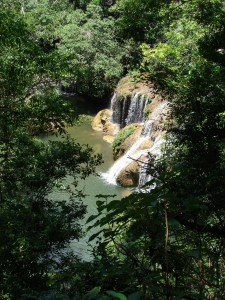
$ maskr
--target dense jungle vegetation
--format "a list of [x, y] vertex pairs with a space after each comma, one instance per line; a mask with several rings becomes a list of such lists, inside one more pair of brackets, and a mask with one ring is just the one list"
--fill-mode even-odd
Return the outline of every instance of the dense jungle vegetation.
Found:
[[[225, 56], [225, 2], [220, 0], [0, 0], [0, 216], [0, 300], [27, 299], [120, 299], [189, 300], [206, 299], [225, 300]], [[75, 143], [66, 133], [65, 125], [74, 123], [74, 110], [55, 88], [61, 82], [65, 87], [75, 85], [77, 93], [101, 99], [110, 95], [121, 77], [129, 73], [136, 80], [151, 80], [170, 102], [171, 121], [167, 125], [167, 140], [160, 160], [150, 159], [147, 168], [153, 179], [148, 185], [155, 184], [155, 188], [147, 193], [137, 193], [121, 200], [106, 201], [107, 197], [102, 195], [97, 202], [99, 213], [89, 218], [91, 226], [101, 226], [92, 262], [83, 262], [68, 250], [68, 242], [83, 235], [79, 221], [85, 214], [86, 209], [82, 202], [84, 195], [76, 188], [77, 180], [95, 172], [95, 168], [101, 163], [101, 155], [94, 155], [91, 149]], [[59, 141], [42, 141], [37, 134], [40, 130], [63, 136]], [[64, 186], [63, 181], [68, 174], [75, 179], [69, 186]], [[63, 190], [64, 200], [56, 200], [52, 195]]]

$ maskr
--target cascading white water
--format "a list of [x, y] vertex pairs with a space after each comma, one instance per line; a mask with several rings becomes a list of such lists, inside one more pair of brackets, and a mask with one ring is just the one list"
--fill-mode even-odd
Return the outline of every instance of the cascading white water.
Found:
[[128, 115], [125, 121], [126, 125], [133, 123], [139, 122], [143, 122], [144, 116], [144, 108], [145, 110], [147, 103], [148, 105], [149, 97], [147, 97], [143, 94], [140, 99], [138, 99], [140, 94], [141, 93], [137, 93], [132, 97], [131, 102], [129, 108]]
[[[147, 174], [147, 171], [145, 162], [144, 162], [140, 165], [139, 172], [139, 179], [138, 186], [140, 187], [142, 186], [151, 179], [151, 175]], [[151, 130], [152, 130], [153, 120], [149, 120], [145, 122], [142, 131], [142, 135], [146, 137], [150, 136]], [[150, 152], [150, 151], [151, 150], [147, 151]]]
[[127, 97], [128, 98], [119, 99], [115, 93], [111, 99], [111, 102], [110, 107], [113, 111], [112, 120], [112, 122], [120, 124], [121, 128], [132, 123], [143, 122], [144, 120], [144, 110], [149, 101], [149, 98], [144, 95], [143, 94], [140, 98], [140, 93], [136, 93], [131, 96], [131, 98]]
[[112, 117], [112, 122], [115, 123], [120, 123], [120, 118], [121, 120], [120, 116], [121, 114], [120, 101], [119, 103], [117, 95], [115, 92], [113, 96], [111, 99], [110, 108], [113, 112]]
[[147, 120], [144, 124], [142, 131], [142, 135], [146, 137], [150, 136], [150, 135], [152, 128], [152, 127], [154, 120]]
[[110, 109], [114, 111], [115, 107], [115, 106], [117, 95], [118, 94], [114, 93], [112, 99], [111, 97], [110, 105]]
[[138, 98], [140, 93], [138, 93], [134, 94], [131, 98], [131, 102], [130, 103], [128, 112], [127, 117], [125, 121], [126, 125], [133, 123], [135, 122], [133, 121], [135, 118], [136, 114], [140, 112], [137, 112], [138, 102], [139, 102]]
[[[141, 188], [142, 186], [152, 179], [152, 177], [147, 171], [147, 166], [146, 162], [142, 162], [144, 163], [140, 166], [139, 173], [139, 179], [138, 186], [140, 187], [139, 190], [139, 191], [143, 191]], [[152, 146], [147, 152], [157, 157], [161, 154], [161, 147], [164, 142], [164, 140], [161, 135], [157, 137]], [[153, 185], [146, 188], [149, 190], [153, 188], [155, 186]]]
[[146, 167], [144, 166], [143, 165], [140, 169], [139, 174], [139, 178], [138, 187], [141, 187], [139, 188], [143, 187], [144, 183], [145, 184], [152, 179], [152, 176], [148, 174], [147, 173]]
[[[158, 105], [156, 109], [151, 113], [151, 119], [145, 122], [142, 131], [142, 135], [149, 136], [151, 132], [153, 123], [155, 118], [156, 118], [162, 114], [164, 109], [167, 104], [167, 102], [165, 101]], [[144, 161], [142, 166], [140, 166], [139, 173], [139, 181], [138, 186], [141, 187], [153, 178], [147, 172], [147, 166]], [[153, 146], [149, 150], [148, 152], [158, 157], [161, 153], [161, 145], [163, 144], [164, 140], [161, 135], [159, 135], [154, 142]], [[151, 186], [147, 188], [148, 190], [154, 188]]]
[[142, 144], [146, 137], [140, 137], [135, 144], [133, 144], [131, 148], [120, 158], [119, 158], [109, 170], [107, 173], [102, 173], [101, 175], [108, 183], [116, 185], [116, 179], [121, 171], [129, 165], [131, 161], [131, 158], [135, 160], [136, 158], [137, 160], [139, 156], [140, 158], [140, 151], [137, 152], [139, 153], [135, 153], [141, 144]]
[[[131, 99], [118, 99], [115, 93], [111, 100], [111, 108], [113, 112], [112, 122], [119, 123], [121, 127], [133, 123], [140, 122], [144, 122], [142, 131], [140, 137], [126, 153], [114, 163], [114, 165], [110, 168], [108, 172], [102, 174], [102, 176], [108, 183], [116, 185], [116, 181], [119, 174], [131, 163], [131, 159], [138, 160], [142, 156], [147, 157], [147, 154], [150, 153], [156, 156], [159, 156], [161, 151], [160, 150], [161, 146], [164, 141], [161, 135], [157, 136], [151, 148], [143, 150], [138, 150], [143, 142], [151, 137], [152, 130], [154, 122], [159, 120], [162, 113], [163, 113], [164, 109], [167, 104], [167, 101], [158, 104], [154, 111], [150, 114], [150, 118], [145, 123], [144, 120], [144, 111], [150, 99], [144, 95], [140, 96], [140, 92], [132, 95]], [[146, 168], [140, 166], [139, 181], [139, 186], [143, 185], [151, 179], [150, 175], [146, 173]]]
[[112, 117], [112, 122], [115, 123], [119, 124], [122, 129], [126, 124], [125, 125], [125, 120], [127, 115], [127, 111], [129, 110], [130, 101], [129, 97], [128, 99], [124, 98], [120, 99], [117, 95], [116, 92], [111, 99], [111, 101], [110, 108], [111, 108], [113, 112]]
[[116, 185], [116, 180], [121, 171], [127, 167], [130, 163], [131, 159], [136, 160], [143, 154], [146, 154], [146, 150], [141, 150], [137, 151], [141, 144], [147, 139], [150, 134], [153, 122], [154, 121], [149, 121], [146, 126], [146, 132], [140, 136], [140, 137], [124, 155], [116, 161], [112, 167], [111, 167], [107, 173], [103, 173], [102, 176], [108, 183]]

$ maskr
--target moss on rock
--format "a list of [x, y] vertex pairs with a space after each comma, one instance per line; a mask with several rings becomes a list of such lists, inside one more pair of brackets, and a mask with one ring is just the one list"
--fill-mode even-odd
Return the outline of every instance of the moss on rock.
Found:
[[135, 130], [135, 125], [134, 127], [132, 123], [131, 125], [127, 126], [118, 132], [118, 134], [116, 135], [112, 144], [113, 151], [115, 151], [115, 149], [119, 147], [125, 139], [131, 135]]

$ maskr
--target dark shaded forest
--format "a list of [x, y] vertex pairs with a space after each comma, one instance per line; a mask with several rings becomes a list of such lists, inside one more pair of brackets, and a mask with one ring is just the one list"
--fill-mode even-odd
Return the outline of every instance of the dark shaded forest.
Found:
[[[221, 300], [225, 298], [225, 79], [225, 2], [221, 0], [55, 0], [0, 0], [0, 202], [0, 299], [8, 300], [21, 299], [78, 300], [107, 299], [134, 300], [142, 299], [163, 300]], [[79, 221], [85, 217], [86, 208], [82, 201], [84, 195], [77, 187], [77, 180], [96, 173], [96, 167], [102, 162], [101, 155], [95, 154], [90, 147], [80, 145], [67, 134], [66, 127], [77, 122], [73, 107], [59, 91], [59, 86], [73, 89], [77, 94], [96, 99], [108, 99], [113, 92], [119, 80], [128, 74], [134, 82], [152, 82], [169, 103], [170, 120], [164, 124], [166, 131], [166, 141], [159, 159], [150, 156], [146, 169], [152, 180], [145, 185], [155, 187], [147, 192], [133, 193], [124, 199], [108, 201], [107, 196], [101, 195], [97, 203], [98, 213], [89, 217], [88, 226], [99, 230], [90, 239], [96, 239], [96, 245], [93, 251], [93, 260], [87, 262], [77, 257], [69, 248], [69, 242], [86, 234]], [[43, 141], [40, 136], [42, 132], [62, 137], [56, 141]], [[65, 188], [64, 180], [69, 175], [75, 180]], [[51, 195], [62, 191], [65, 198], [57, 200]]]

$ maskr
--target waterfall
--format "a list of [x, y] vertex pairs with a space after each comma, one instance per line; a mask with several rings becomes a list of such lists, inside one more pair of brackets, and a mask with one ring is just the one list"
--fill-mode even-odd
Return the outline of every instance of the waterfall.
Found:
[[143, 187], [144, 183], [145, 184], [152, 179], [152, 176], [148, 174], [147, 173], [146, 167], [144, 166], [142, 166], [141, 168], [140, 166], [139, 177], [138, 187], [140, 187], [138, 190], [141, 190], [141, 187]]
[[[154, 189], [154, 185], [149, 186], [143, 190], [142, 187], [145, 184], [152, 179], [152, 177], [151, 175], [147, 173], [147, 166], [146, 162], [142, 162], [144, 163], [140, 166], [139, 173], [139, 180], [138, 185], [139, 189], [138, 190], [143, 192], [147, 190], [147, 191], [152, 189], [153, 187]], [[153, 146], [146, 152], [148, 152], [156, 156], [159, 156], [161, 153], [161, 145], [163, 144], [164, 140], [161, 136], [158, 136], [154, 142]]]
[[[144, 161], [142, 165], [140, 165], [139, 172], [139, 178], [138, 187], [142, 187], [145, 183], [151, 180], [151, 175], [147, 174], [147, 165]], [[152, 130], [152, 126], [154, 121], [153, 120], [149, 120], [145, 122], [143, 127], [142, 132], [141, 134], [146, 137], [150, 136], [151, 130]], [[147, 151], [150, 152], [150, 151], [151, 150]], [[140, 188], [139, 191], [141, 191]]]
[[112, 98], [111, 97], [110, 109], [113, 110], [114, 113], [115, 110], [117, 98], [117, 94], [115, 92]]
[[141, 150], [137, 151], [140, 146], [149, 136], [151, 132], [153, 121], [148, 121], [150, 122], [146, 122], [146, 128], [145, 133], [142, 133], [140, 137], [124, 155], [117, 160], [107, 173], [100, 174], [102, 175], [102, 176], [108, 183], [116, 185], [116, 179], [122, 170], [127, 167], [130, 163], [131, 159], [136, 160], [143, 154], [147, 154], [146, 153], [147, 150]]
[[136, 115], [139, 115], [138, 106], [138, 101], [139, 103], [138, 98], [140, 93], [138, 93], [134, 94], [131, 98], [131, 99], [129, 107], [127, 114], [127, 116], [125, 120], [126, 125], [128, 125], [132, 123], [136, 123], [134, 122]]
[[128, 109], [129, 109], [130, 101], [130, 99], [129, 98], [125, 98], [119, 99], [118, 95], [115, 93], [112, 98], [110, 108], [111, 108], [113, 112], [112, 117], [112, 122], [115, 123], [120, 124], [121, 129], [122, 128], [126, 126], [125, 121]]
[[143, 94], [139, 100], [139, 97], [140, 93], [136, 93], [131, 99], [131, 102], [129, 108], [127, 117], [125, 121], [126, 125], [133, 123], [143, 122], [144, 120], [144, 110], [147, 104], [148, 104], [149, 98], [147, 97]]
[[[150, 149], [138, 150], [143, 142], [147, 140], [151, 139], [152, 131], [154, 126], [154, 132], [156, 132], [158, 124], [160, 121], [161, 117], [168, 102], [167, 101], [159, 102], [150, 115], [148, 120], [144, 122], [144, 111], [146, 107], [149, 102], [149, 98], [145, 95], [140, 93], [136, 93], [129, 97], [120, 97], [115, 93], [111, 100], [111, 108], [113, 111], [112, 118], [112, 122], [119, 124], [121, 128], [133, 123], [144, 123], [143, 126], [142, 131], [140, 136], [130, 149], [128, 149], [124, 155], [118, 159], [110, 169], [106, 173], [100, 174], [108, 183], [116, 185], [116, 181], [119, 174], [130, 164], [132, 160], [138, 160], [143, 155], [147, 160], [148, 152], [158, 157], [161, 153], [160, 148], [164, 141], [160, 133], [157, 137], [156, 137]], [[139, 186], [142, 186], [151, 179], [151, 176], [148, 174], [143, 161], [143, 166], [139, 166]]]
[[141, 154], [139, 150], [138, 153], [135, 153], [139, 147], [145, 139], [145, 137], [141, 137], [141, 138], [137, 140], [135, 144], [133, 144], [131, 148], [121, 157], [119, 158], [109, 170], [107, 173], [102, 173], [101, 175], [107, 182], [111, 184], [116, 185], [116, 179], [121, 171], [129, 165], [131, 161], [131, 156], [134, 160], [139, 158]]
[[143, 94], [140, 98], [140, 93], [136, 93], [131, 96], [131, 98], [127, 97], [123, 97], [122, 99], [119, 98], [116, 93], [112, 96], [110, 108], [113, 110], [112, 118], [112, 122], [120, 124], [121, 129], [122, 128], [132, 123], [139, 123], [144, 121], [144, 110], [149, 101], [149, 98], [144, 95]]
[[146, 137], [150, 136], [151, 130], [152, 130], [152, 126], [154, 121], [153, 120], [149, 120], [145, 122], [142, 130], [142, 135]]

